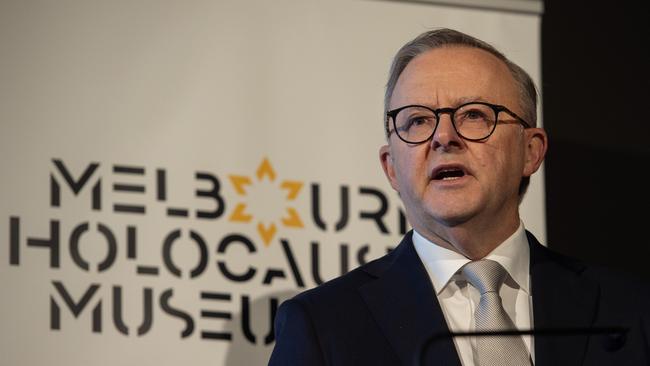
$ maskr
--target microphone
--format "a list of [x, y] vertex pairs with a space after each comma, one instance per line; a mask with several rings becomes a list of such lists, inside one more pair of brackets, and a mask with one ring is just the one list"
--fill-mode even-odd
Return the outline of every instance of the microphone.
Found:
[[610, 353], [618, 350], [623, 347], [627, 339], [628, 328], [620, 327], [588, 327], [586, 328], [540, 328], [524, 330], [483, 331], [457, 332], [441, 332], [435, 333], [425, 340], [419, 348], [414, 358], [414, 366], [424, 365], [424, 361], [428, 348], [438, 342], [445, 339], [452, 339], [456, 337], [471, 337], [494, 336], [516, 336], [531, 335], [535, 337], [552, 336], [600, 335], [605, 335], [601, 346]]

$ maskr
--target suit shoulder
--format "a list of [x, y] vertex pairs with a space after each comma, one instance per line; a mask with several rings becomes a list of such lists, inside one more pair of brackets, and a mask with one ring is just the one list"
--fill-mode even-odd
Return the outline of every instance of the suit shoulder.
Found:
[[358, 289], [364, 285], [372, 281], [381, 275], [385, 270], [391, 266], [395, 259], [399, 254], [399, 247], [380, 257], [358, 267], [347, 273], [325, 282], [313, 288], [304, 291], [294, 296], [292, 299], [305, 305], [310, 305], [319, 304], [319, 306], [336, 306], [347, 301], [353, 301], [360, 300]]
[[294, 300], [305, 303], [322, 303], [332, 301], [339, 301], [349, 296], [355, 296], [357, 289], [375, 278], [371, 269], [376, 266], [378, 262], [385, 261], [385, 256], [358, 267], [347, 273], [327, 281], [313, 288], [304, 291], [293, 297]]
[[398, 246], [384, 255], [358, 267], [347, 273], [330, 280], [310, 289], [304, 291], [289, 299], [300, 304], [308, 309], [317, 310], [326, 310], [330, 312], [335, 309], [341, 310], [355, 306], [360, 305], [363, 300], [359, 291], [360, 288], [381, 276], [395, 263], [396, 259], [407, 253], [412, 246], [410, 232], [402, 240]]

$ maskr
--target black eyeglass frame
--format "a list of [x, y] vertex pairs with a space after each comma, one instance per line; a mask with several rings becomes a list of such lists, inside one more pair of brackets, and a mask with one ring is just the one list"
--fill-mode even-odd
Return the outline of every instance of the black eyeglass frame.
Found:
[[[443, 108], [433, 109], [429, 107], [420, 105], [406, 105], [386, 112], [385, 128], [388, 138], [392, 132], [395, 132], [399, 139], [409, 144], [421, 144], [431, 139], [435, 133], [440, 120], [440, 114], [449, 113], [453, 128], [459, 136], [469, 141], [481, 141], [487, 139], [494, 133], [496, 126], [499, 122], [498, 117], [500, 112], [504, 112], [515, 118], [524, 128], [531, 128], [532, 126], [526, 121], [503, 105], [497, 105], [485, 102], [476, 101], [462, 104], [454, 108], [449, 107]], [[454, 117], [456, 111], [468, 105], [472, 105], [473, 104], [478, 104], [490, 107], [495, 112], [495, 122], [491, 130], [487, 136], [480, 138], [468, 138], [464, 136], [458, 131]], [[436, 124], [432, 131], [430, 136], [418, 142], [414, 142], [406, 140], [397, 132], [396, 117], [399, 112], [407, 108], [411, 108], [412, 107], [424, 108], [431, 111], [436, 118]], [[393, 123], [393, 130], [389, 130], [389, 119], [392, 119]]]

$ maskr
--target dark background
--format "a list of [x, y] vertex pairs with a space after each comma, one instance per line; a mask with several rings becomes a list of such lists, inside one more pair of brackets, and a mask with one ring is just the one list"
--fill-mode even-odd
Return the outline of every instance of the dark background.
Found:
[[549, 135], [549, 149], [545, 164], [547, 227], [547, 242], [549, 247], [592, 263], [606, 265], [650, 279], [650, 272], [648, 231], [650, 227], [650, 141], [650, 41], [650, 12], [631, 1], [618, 1], [605, 3], [559, 0], [547, 0], [542, 18], [542, 84], [540, 88], [543, 100], [543, 123]]

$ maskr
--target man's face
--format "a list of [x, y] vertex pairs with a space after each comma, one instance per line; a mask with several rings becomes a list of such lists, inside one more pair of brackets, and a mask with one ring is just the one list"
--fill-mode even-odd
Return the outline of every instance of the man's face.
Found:
[[[393, 131], [388, 145], [381, 148], [380, 153], [383, 168], [393, 188], [398, 191], [405, 206], [407, 216], [412, 226], [424, 235], [431, 234], [444, 236], [445, 230], [462, 224], [491, 225], [518, 225], [518, 188], [522, 176], [529, 176], [539, 167], [545, 148], [545, 134], [542, 139], [543, 150], [539, 149], [540, 141], [534, 141], [540, 129], [524, 129], [519, 123], [499, 123], [489, 139], [477, 142], [468, 141], [459, 136], [452, 126], [449, 114], [442, 114], [433, 138], [426, 142], [415, 145], [402, 142]], [[523, 115], [519, 100], [519, 92], [512, 76], [504, 63], [486, 51], [458, 46], [431, 50], [416, 57], [407, 66], [398, 80], [390, 102], [390, 109], [412, 104], [424, 105], [433, 108], [456, 107], [461, 104], [473, 101], [481, 101], [505, 106], [518, 115]], [[514, 118], [501, 111], [499, 121], [512, 122]], [[457, 175], [440, 173], [445, 171], [456, 171]]]

